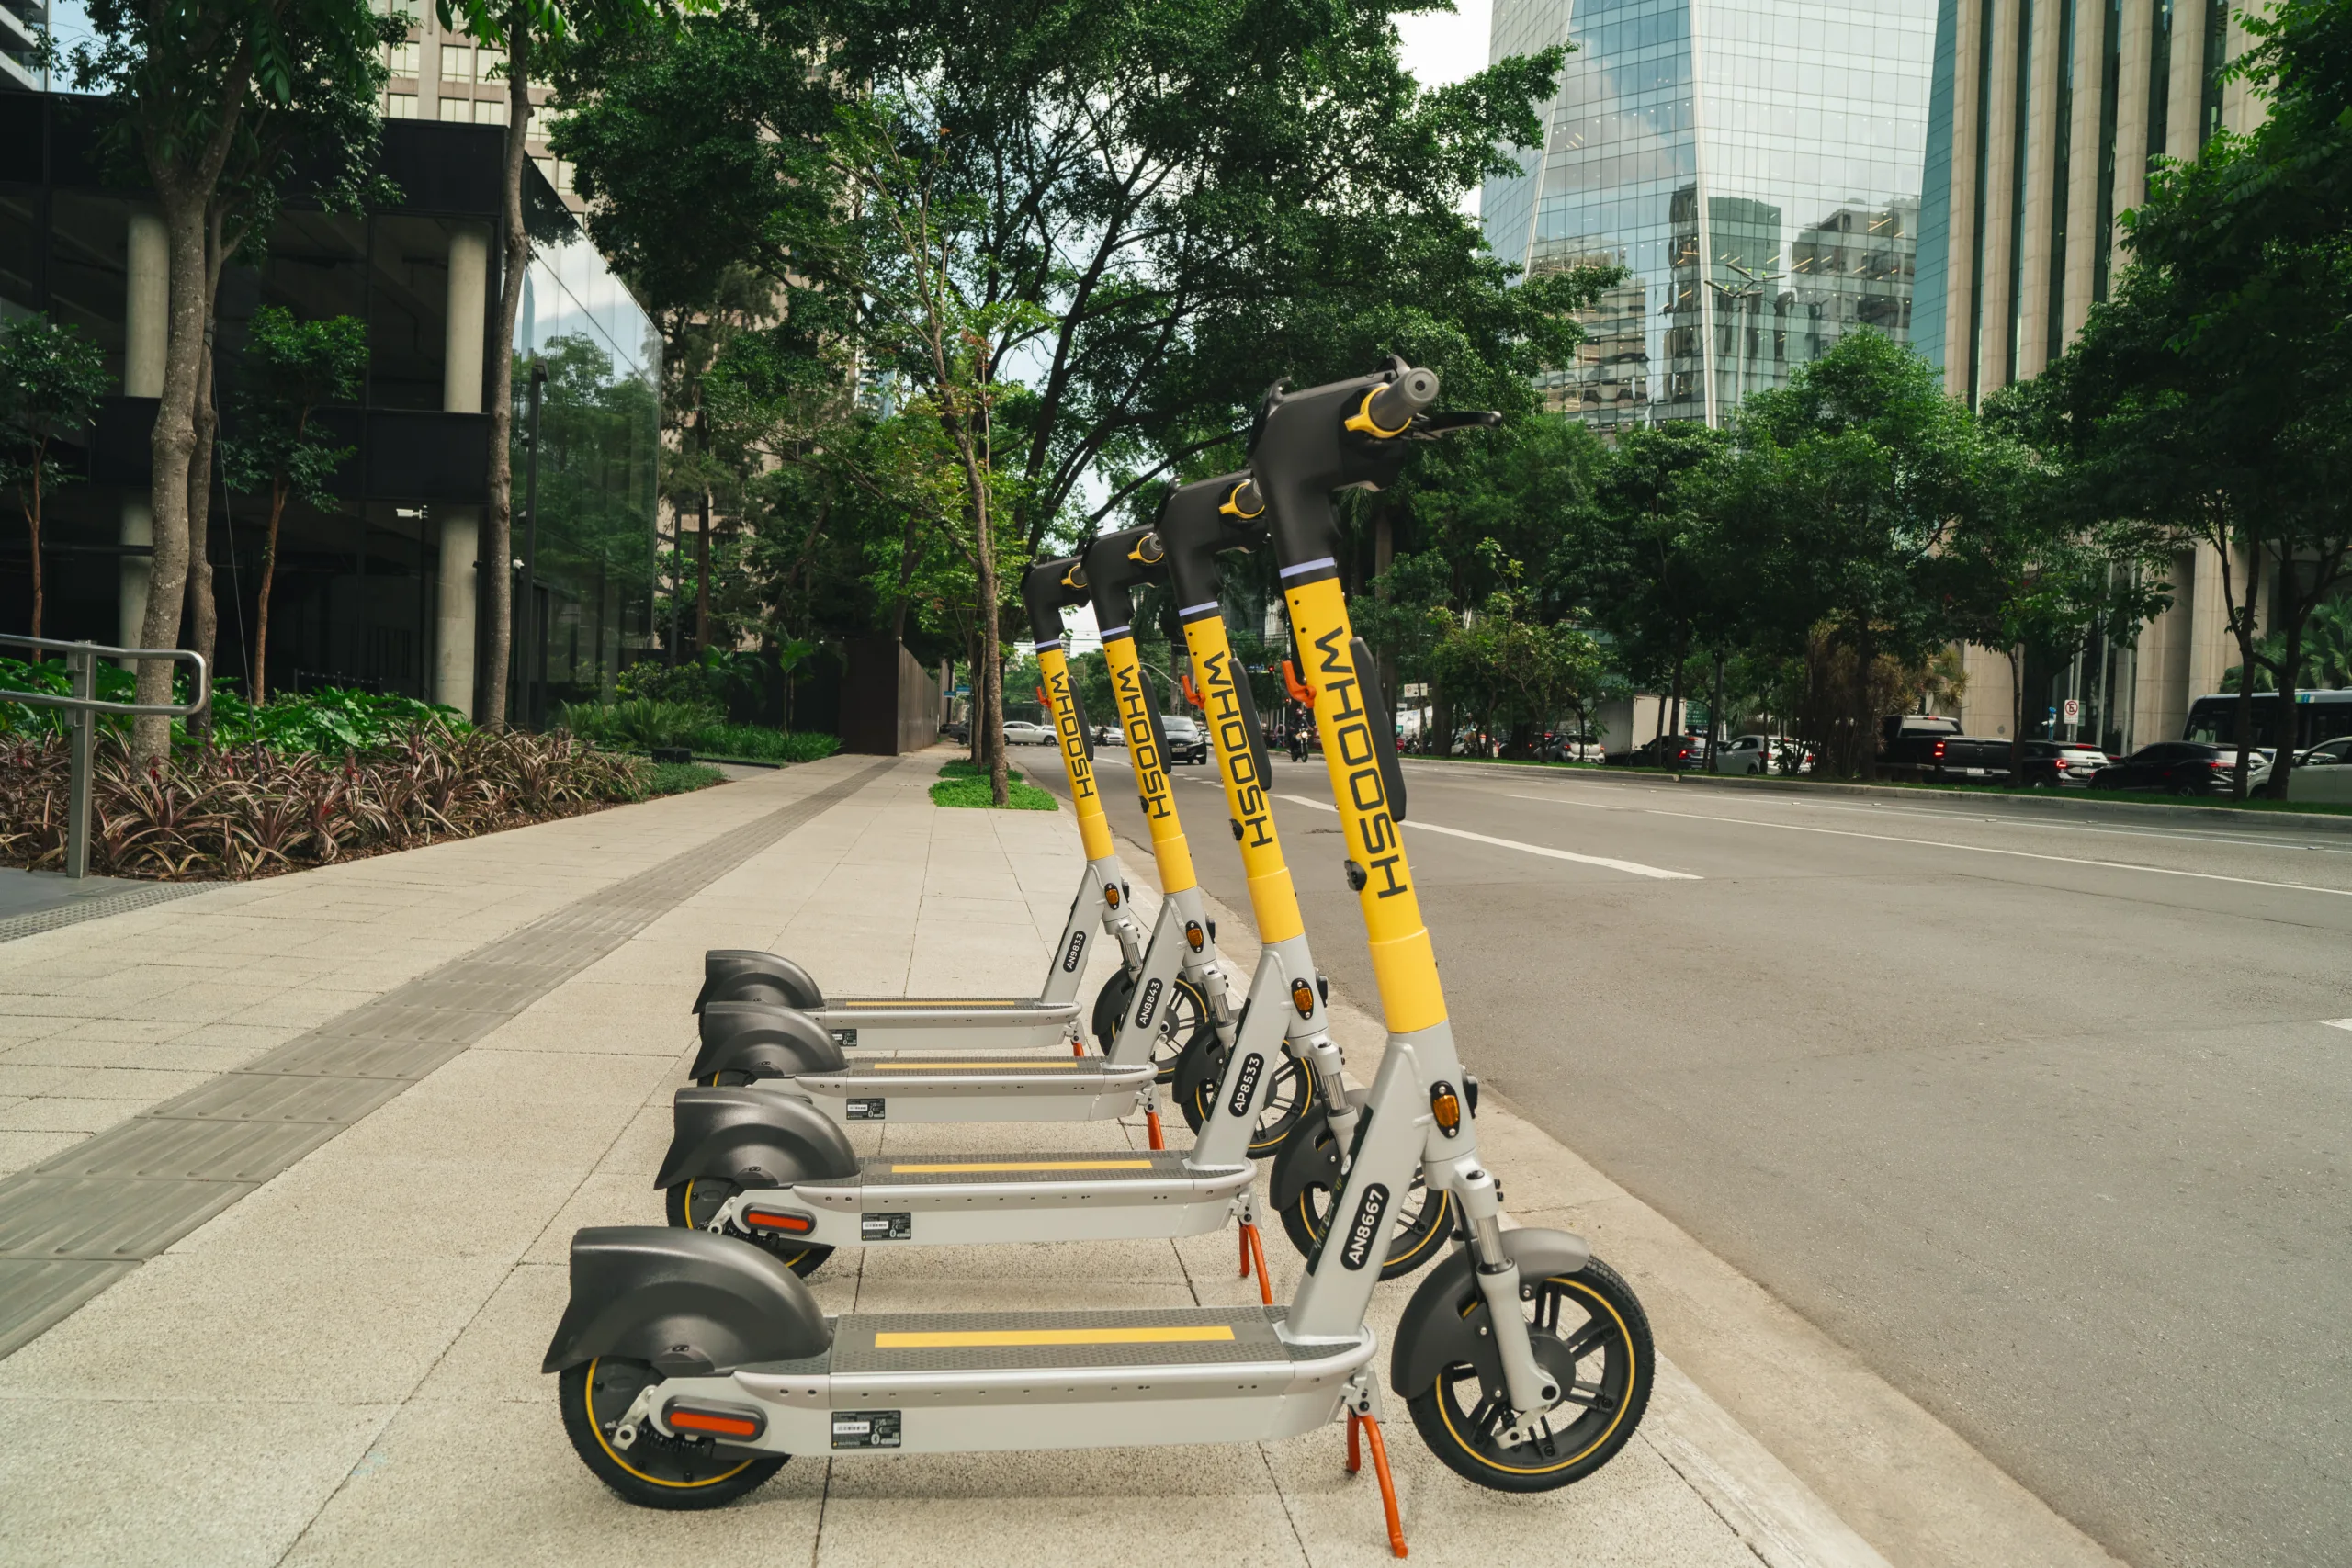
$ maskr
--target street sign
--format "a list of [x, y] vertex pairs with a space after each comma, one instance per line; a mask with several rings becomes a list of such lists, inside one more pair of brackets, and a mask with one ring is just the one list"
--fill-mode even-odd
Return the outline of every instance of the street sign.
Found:
[[2068, 698], [2064, 701], [2064, 720], [2070, 725], [2080, 722], [2082, 705], [2080, 700], [2075, 698]]

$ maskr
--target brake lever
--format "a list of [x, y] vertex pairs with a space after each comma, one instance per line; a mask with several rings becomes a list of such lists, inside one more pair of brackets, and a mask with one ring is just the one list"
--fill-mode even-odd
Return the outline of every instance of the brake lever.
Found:
[[1498, 427], [1502, 422], [1502, 415], [1497, 411], [1465, 411], [1442, 413], [1417, 415], [1404, 439], [1435, 439], [1464, 429]]

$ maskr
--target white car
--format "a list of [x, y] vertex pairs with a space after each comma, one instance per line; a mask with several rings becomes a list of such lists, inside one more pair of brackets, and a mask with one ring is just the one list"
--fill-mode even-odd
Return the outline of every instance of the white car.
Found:
[[1007, 720], [1002, 728], [1007, 745], [1034, 745], [1046, 746], [1055, 744], [1055, 735], [1053, 731], [1040, 725], [1025, 721]]
[[1719, 773], [1739, 775], [1772, 774], [1783, 772], [1787, 750], [1796, 744], [1783, 737], [1777, 739], [1759, 734], [1742, 735], [1715, 750], [1711, 771]]

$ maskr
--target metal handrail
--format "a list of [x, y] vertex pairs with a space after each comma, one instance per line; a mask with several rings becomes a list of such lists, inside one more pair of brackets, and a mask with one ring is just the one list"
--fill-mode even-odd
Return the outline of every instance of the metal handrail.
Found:
[[[20, 702], [28, 705], [63, 708], [69, 735], [69, 792], [65, 876], [75, 881], [87, 875], [92, 750], [97, 715], [186, 717], [202, 711], [210, 702], [209, 663], [201, 655], [189, 650], [131, 649], [0, 633], [0, 643], [64, 653], [74, 691], [68, 694], [40, 692], [0, 691], [0, 702]], [[187, 704], [114, 703], [95, 696], [96, 663], [100, 657], [141, 660], [158, 659], [192, 663], [195, 670], [194, 701]]]
[[68, 653], [69, 671], [74, 667], [74, 655], [80, 654], [111, 659], [164, 660], [192, 663], [196, 671], [195, 699], [189, 704], [127, 704], [108, 702], [88, 695], [9, 691], [0, 694], [0, 700], [112, 715], [191, 716], [209, 705], [209, 666], [202, 654], [184, 649], [126, 649], [87, 642], [39, 638], [15, 634], [0, 634], [0, 643]]

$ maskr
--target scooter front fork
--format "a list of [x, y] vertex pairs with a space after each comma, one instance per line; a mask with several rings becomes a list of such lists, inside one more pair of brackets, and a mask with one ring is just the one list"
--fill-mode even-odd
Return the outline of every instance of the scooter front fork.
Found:
[[1456, 1162], [1444, 1183], [1463, 1207], [1477, 1285], [1489, 1312], [1507, 1387], [1516, 1416], [1514, 1429], [1525, 1427], [1558, 1404], [1564, 1392], [1536, 1359], [1520, 1303], [1521, 1280], [1519, 1267], [1503, 1247], [1498, 1189], [1490, 1173], [1472, 1159]]

